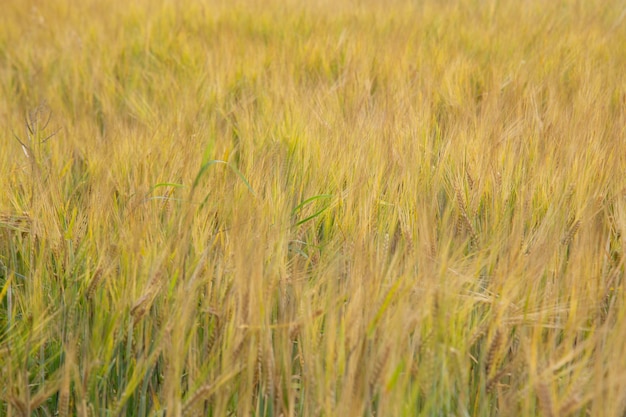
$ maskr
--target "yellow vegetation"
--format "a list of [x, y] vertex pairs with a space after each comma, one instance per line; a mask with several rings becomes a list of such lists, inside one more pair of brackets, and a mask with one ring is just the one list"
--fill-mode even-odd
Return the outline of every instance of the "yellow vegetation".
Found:
[[626, 311], [624, 287], [626, 220], [626, 10], [619, 0], [278, 1], [122, 0], [16, 0], [3, 3], [0, 24], [0, 415], [157, 416], [623, 416], [626, 410]]

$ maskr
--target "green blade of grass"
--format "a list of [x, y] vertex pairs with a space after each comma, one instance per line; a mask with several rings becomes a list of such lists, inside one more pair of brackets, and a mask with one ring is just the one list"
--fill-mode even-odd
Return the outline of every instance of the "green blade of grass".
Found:
[[[292, 215], [294, 215], [303, 208], [307, 205], [317, 200], [328, 199], [333, 197], [333, 194], [321, 194], [309, 198], [305, 200], [296, 206], [292, 211]], [[331, 206], [327, 205], [313, 214], [295, 223], [294, 226], [298, 226], [311, 220], [319, 216]]]
[[325, 199], [333, 197], [333, 195], [331, 194], [321, 194], [309, 198], [305, 200], [302, 202], [292, 210], [292, 214], [293, 214], [297, 213], [300, 209], [309, 203], [320, 199]]

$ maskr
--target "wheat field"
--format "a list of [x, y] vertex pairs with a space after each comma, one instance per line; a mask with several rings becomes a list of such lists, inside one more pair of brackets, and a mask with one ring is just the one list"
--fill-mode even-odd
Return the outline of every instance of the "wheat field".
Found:
[[426, 0], [414, 1], [334, 0], [109, 0], [8, 0], [0, 16], [0, 416], [626, 416], [626, 310], [624, 284], [626, 240], [626, 8], [620, 0]]

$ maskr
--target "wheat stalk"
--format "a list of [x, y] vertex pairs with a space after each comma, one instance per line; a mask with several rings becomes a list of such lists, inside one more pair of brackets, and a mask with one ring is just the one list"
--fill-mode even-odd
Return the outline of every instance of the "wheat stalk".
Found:
[[552, 398], [552, 394], [548, 386], [545, 381], [541, 380], [535, 386], [539, 403], [541, 409], [543, 414], [547, 417], [555, 417], [554, 402]]

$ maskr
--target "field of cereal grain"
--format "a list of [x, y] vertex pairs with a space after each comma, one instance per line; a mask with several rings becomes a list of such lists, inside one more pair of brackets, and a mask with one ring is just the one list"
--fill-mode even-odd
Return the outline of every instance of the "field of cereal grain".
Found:
[[626, 8], [621, 0], [391, 0], [130, 0], [7, 0], [0, 18], [0, 416], [425, 416], [625, 416], [626, 407], [626, 296], [624, 289], [626, 238]]

